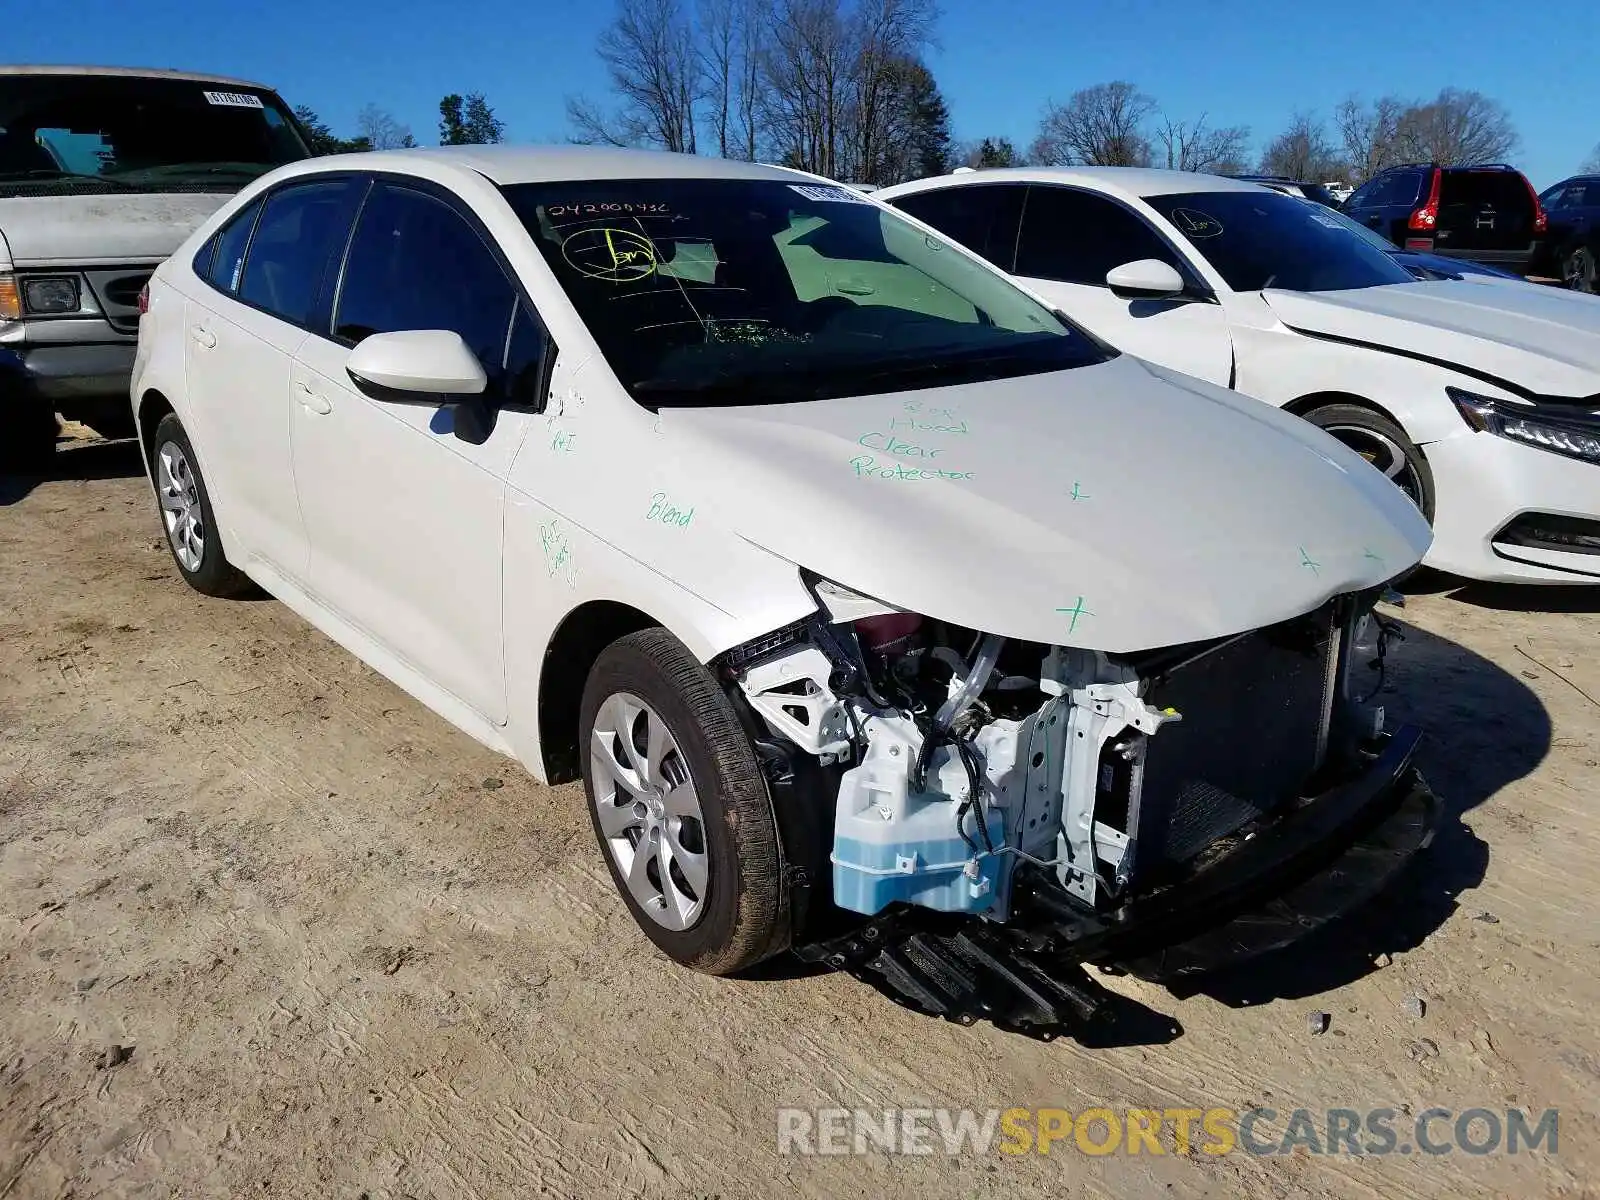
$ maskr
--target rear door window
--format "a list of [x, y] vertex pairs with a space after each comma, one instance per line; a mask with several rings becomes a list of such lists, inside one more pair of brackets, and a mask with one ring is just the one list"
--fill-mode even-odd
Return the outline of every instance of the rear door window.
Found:
[[1013, 270], [1026, 184], [991, 184], [950, 187], [911, 194], [893, 201], [894, 206], [923, 221], [1000, 268], [1009, 271]]
[[340, 178], [290, 186], [269, 195], [257, 226], [237, 291], [239, 299], [302, 327], [311, 324], [314, 305], [336, 251], [342, 251], [353, 218], [358, 186], [352, 179]]
[[[250, 237], [261, 209], [259, 200], [248, 206], [228, 223], [213, 239], [214, 249], [205, 276], [214, 286], [230, 294], [236, 291], [241, 281], [245, 256]], [[197, 263], [197, 271], [201, 264]]]
[[1138, 216], [1115, 202], [1098, 195], [1064, 187], [1034, 186], [1029, 189], [1018, 248], [1016, 273], [1027, 277], [1104, 287], [1107, 274], [1115, 267], [1140, 259], [1155, 259], [1171, 266], [1187, 279], [1192, 274], [1170, 245]]

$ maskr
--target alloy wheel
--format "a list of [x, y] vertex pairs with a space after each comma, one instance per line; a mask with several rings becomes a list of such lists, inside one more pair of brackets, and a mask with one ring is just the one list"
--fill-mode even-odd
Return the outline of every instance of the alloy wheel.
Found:
[[1375, 430], [1353, 425], [1332, 425], [1323, 427], [1326, 431], [1378, 469], [1406, 494], [1419, 509], [1423, 508], [1424, 489], [1421, 478], [1402, 448], [1389, 437]]
[[1567, 288], [1584, 293], [1595, 293], [1597, 289], [1596, 266], [1593, 256], [1587, 249], [1581, 248], [1574, 251], [1568, 256], [1563, 265], [1563, 282]]
[[184, 450], [179, 444], [170, 441], [162, 444], [157, 455], [158, 464], [157, 479], [159, 503], [170, 544], [180, 565], [190, 573], [199, 571], [204, 556], [206, 531], [197, 482]]
[[702, 811], [694, 780], [676, 739], [659, 713], [642, 699], [626, 691], [608, 695], [596, 714], [590, 748], [592, 794], [606, 847], [638, 908], [667, 930], [682, 931], [694, 925], [704, 911], [709, 887], [709, 864]]

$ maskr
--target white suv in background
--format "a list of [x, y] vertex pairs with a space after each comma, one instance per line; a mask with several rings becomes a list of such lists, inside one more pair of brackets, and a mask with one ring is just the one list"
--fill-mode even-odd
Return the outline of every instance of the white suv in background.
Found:
[[973, 249], [1115, 347], [1158, 364], [1238, 390], [1308, 418], [1358, 451], [1411, 496], [1435, 526], [1427, 564], [1473, 579], [1548, 583], [1600, 582], [1600, 303], [1553, 289], [1464, 287], [1452, 281], [1423, 282], [1349, 230], [1338, 215], [1251, 183], [1190, 173], [1122, 168], [990, 170], [915, 181], [877, 192], [876, 196]]

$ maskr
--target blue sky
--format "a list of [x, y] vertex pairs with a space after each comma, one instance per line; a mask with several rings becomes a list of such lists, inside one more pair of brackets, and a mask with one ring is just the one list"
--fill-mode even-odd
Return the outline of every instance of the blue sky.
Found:
[[[1576, 170], [1600, 139], [1600, 22], [1542, 20], [1543, 7], [1508, 8], [1504, 0], [1454, 0], [1420, 9], [1401, 3], [1362, 6], [1263, 0], [944, 0], [939, 43], [928, 59], [949, 103], [957, 137], [1004, 134], [1023, 146], [1032, 138], [1043, 102], [1089, 84], [1121, 78], [1136, 82], [1178, 120], [1206, 113], [1214, 125], [1250, 125], [1257, 149], [1299, 108], [1327, 115], [1348, 93], [1429, 96], [1448, 85], [1475, 88], [1507, 104], [1523, 138], [1519, 164], [1540, 188]], [[483, 90], [516, 141], [560, 141], [565, 135], [564, 96], [577, 91], [603, 95], [605, 81], [593, 53], [594, 38], [609, 17], [611, 0], [279, 0], [262, 6], [186, 0], [76, 0], [7, 6], [3, 54], [9, 62], [86, 62], [217, 71], [275, 85], [291, 104], [310, 103], [340, 133], [350, 134], [359, 108], [374, 101], [411, 126], [422, 143], [436, 140], [437, 100], [445, 92]], [[1574, 15], [1583, 4], [1547, 10]]]

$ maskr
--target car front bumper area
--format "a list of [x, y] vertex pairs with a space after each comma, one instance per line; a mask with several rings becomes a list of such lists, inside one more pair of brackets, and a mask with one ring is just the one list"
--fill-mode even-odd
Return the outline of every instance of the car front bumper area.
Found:
[[1241, 843], [1237, 848], [1181, 883], [1133, 900], [1111, 913], [1083, 919], [1036, 891], [1039, 912], [1057, 917], [1060, 942], [1078, 958], [1116, 966], [1151, 981], [1173, 980], [1231, 966], [1293, 942], [1370, 901], [1431, 841], [1441, 820], [1442, 808], [1413, 763], [1422, 731], [1408, 725], [1386, 738], [1361, 775], [1309, 800]]
[[1127, 1001], [1107, 991], [1083, 969], [1083, 962], [1113, 966], [1151, 981], [1176, 981], [1237, 964], [1296, 940], [1369, 902], [1431, 841], [1441, 819], [1441, 807], [1413, 764], [1422, 733], [1405, 726], [1368, 748], [1361, 772], [1282, 815], [1182, 882], [1132, 899], [1114, 910], [1091, 913], [1055, 884], [1052, 874], [1038, 869], [1030, 881], [1019, 871], [1014, 919], [1005, 925], [909, 908], [889, 910], [842, 936], [798, 948], [800, 958], [850, 971], [905, 1005], [965, 1025], [984, 1017], [1003, 1027], [1046, 1039], [1066, 1032], [1085, 1037]]

